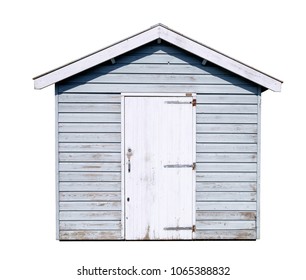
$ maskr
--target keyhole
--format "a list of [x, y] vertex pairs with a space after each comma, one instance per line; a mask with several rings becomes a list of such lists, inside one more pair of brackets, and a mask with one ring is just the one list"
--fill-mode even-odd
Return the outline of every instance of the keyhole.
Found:
[[127, 202], [131, 201], [130, 200], [129, 196], [127, 199]]

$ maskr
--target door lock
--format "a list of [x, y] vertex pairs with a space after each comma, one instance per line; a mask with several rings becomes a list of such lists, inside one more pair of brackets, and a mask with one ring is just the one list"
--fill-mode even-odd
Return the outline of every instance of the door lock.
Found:
[[128, 163], [128, 171], [130, 174], [131, 170], [131, 164], [130, 160], [132, 155], [133, 155], [132, 150], [131, 148], [128, 148], [126, 155], [127, 155]]

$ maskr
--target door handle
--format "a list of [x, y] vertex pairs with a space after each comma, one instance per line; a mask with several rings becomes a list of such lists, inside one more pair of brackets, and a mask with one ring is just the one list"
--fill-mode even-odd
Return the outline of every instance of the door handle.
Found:
[[132, 149], [130, 148], [128, 148], [126, 155], [127, 155], [128, 163], [128, 173], [132, 172], [131, 171], [131, 161], [130, 161], [132, 154], [133, 156]]

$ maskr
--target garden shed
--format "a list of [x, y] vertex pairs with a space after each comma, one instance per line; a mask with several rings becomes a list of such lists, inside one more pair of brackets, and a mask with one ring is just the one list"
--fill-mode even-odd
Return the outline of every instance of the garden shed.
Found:
[[57, 240], [164, 240], [259, 239], [260, 221], [259, 193], [260, 189], [260, 153], [261, 93], [266, 90], [281, 91], [281, 81], [183, 35], [161, 24], [158, 24], [146, 30], [82, 58], [34, 78], [35, 89], [41, 89], [55, 83], [56, 113], [56, 138]]

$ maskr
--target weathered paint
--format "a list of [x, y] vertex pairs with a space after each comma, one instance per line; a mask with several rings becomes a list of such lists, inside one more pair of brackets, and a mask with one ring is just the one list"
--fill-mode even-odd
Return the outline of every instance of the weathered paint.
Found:
[[[40, 89], [47, 86], [65, 79], [102, 63], [110, 60], [113, 66], [118, 60], [125, 64], [130, 64], [132, 61], [137, 63], [147, 63], [151, 62], [150, 58], [140, 58], [136, 55], [129, 57], [120, 55], [153, 41], [157, 40], [157, 45], [160, 45], [161, 41], [164, 40], [176, 46], [193, 54], [194, 59], [188, 58], [191, 64], [197, 57], [201, 65], [205, 66], [209, 61], [218, 65], [223, 68], [228, 70], [268, 89], [276, 91], [280, 91], [282, 81], [276, 79], [234, 59], [187, 37], [161, 24], [158, 24], [146, 30], [119, 42], [111, 46], [86, 56], [80, 59], [58, 68], [35, 78], [34, 83], [36, 89]], [[185, 61], [175, 57], [167, 60], [163, 57], [159, 55], [157, 63], [161, 64], [180, 63]]]
[[[102, 64], [60, 82], [57, 86], [59, 93], [56, 100], [58, 108], [58, 204], [58, 238], [63, 240], [70, 239], [125, 239], [124, 191], [122, 188], [124, 177], [123, 171], [125, 154], [121, 149], [124, 114], [121, 104], [121, 92], [133, 92], [140, 95], [156, 93], [166, 96], [176, 92], [182, 94], [195, 93], [197, 97], [195, 131], [196, 129], [196, 146], [193, 152], [196, 159], [195, 194], [194, 192], [195, 209], [194, 222], [197, 230], [193, 235], [193, 239], [256, 239], [258, 226], [257, 219], [257, 208], [259, 120], [258, 94], [260, 90], [257, 85], [230, 72], [208, 62], [202, 66], [202, 60], [164, 42], [158, 45], [154, 42], [116, 58], [116, 64]], [[147, 227], [143, 239], [152, 239], [152, 228]]]
[[193, 178], [195, 171], [192, 164], [194, 160], [192, 151], [195, 144], [195, 138], [193, 134], [193, 122], [195, 122], [193, 113], [194, 107], [192, 103], [193, 97], [161, 97], [126, 96], [124, 101], [125, 119], [124, 127], [125, 137], [123, 145], [124, 153], [128, 155], [128, 150], [131, 149], [130, 157], [124, 159], [125, 163], [124, 173], [125, 205], [125, 238], [129, 240], [140, 239], [148, 240], [155, 239], [192, 239], [193, 216], [195, 215], [193, 198], [194, 186]]

